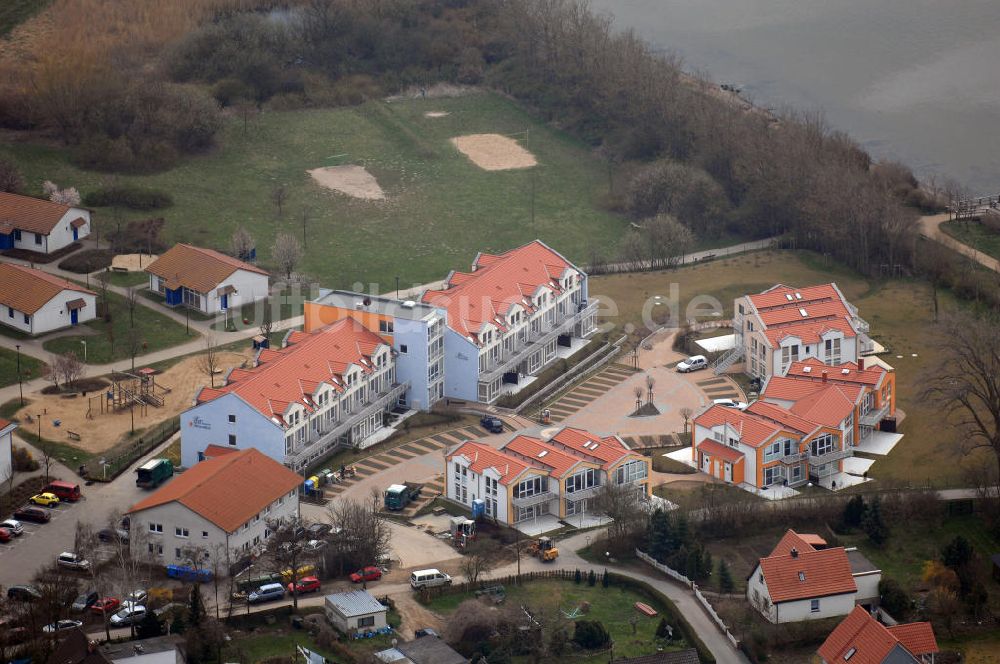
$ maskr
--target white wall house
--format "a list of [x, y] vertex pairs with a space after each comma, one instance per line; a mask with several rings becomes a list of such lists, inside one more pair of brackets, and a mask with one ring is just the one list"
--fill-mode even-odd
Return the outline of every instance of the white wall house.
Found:
[[299, 512], [298, 491], [303, 478], [254, 449], [248, 449], [218, 456], [199, 463], [176, 476], [149, 496], [129, 509], [132, 533], [141, 533], [151, 558], [165, 565], [192, 565], [192, 551], [203, 557], [202, 566], [215, 555], [221, 561], [228, 550], [232, 561], [263, 550], [265, 541], [271, 533], [267, 523], [297, 517]]
[[584, 345], [583, 340], [594, 333], [597, 301], [589, 301], [587, 275], [541, 241], [536, 241], [499, 255], [479, 253], [469, 273], [451, 272], [442, 289], [423, 292], [422, 301], [447, 310], [448, 331], [444, 334], [445, 378], [444, 392], [446, 397], [491, 403], [504, 393], [515, 392], [531, 382], [531, 377], [558, 358], [570, 355]]
[[289, 332], [281, 349], [260, 349], [252, 368], [231, 370], [220, 387], [203, 387], [196, 396], [196, 405], [181, 414], [182, 465], [191, 466], [199, 461], [209, 445], [239, 449], [255, 448], [276, 461], [296, 470], [301, 470], [339, 446], [366, 447], [374, 442], [373, 436], [383, 429], [386, 414], [406, 391], [408, 385], [397, 383], [391, 349], [381, 338], [349, 318], [313, 333]]
[[350, 635], [383, 629], [387, 626], [386, 616], [387, 607], [379, 603], [371, 594], [364, 590], [355, 590], [349, 592], [335, 593], [326, 596], [324, 602], [325, 614], [329, 622], [342, 633]]
[[38, 335], [84, 323], [96, 317], [96, 294], [82, 286], [39, 270], [9, 263], [1, 263], [0, 268], [0, 323], [25, 334]]
[[12, 459], [12, 434], [18, 425], [7, 420], [0, 419], [0, 486], [4, 486], [9, 480], [13, 472]]
[[54, 253], [75, 242], [89, 236], [91, 229], [91, 214], [89, 210], [11, 193], [0, 192], [0, 249], [21, 249], [46, 254]]
[[264, 299], [269, 295], [269, 276], [267, 272], [257, 267], [216, 251], [185, 244], [176, 244], [145, 269], [149, 276], [149, 289], [164, 296], [167, 306], [185, 306], [209, 314], [219, 313]]

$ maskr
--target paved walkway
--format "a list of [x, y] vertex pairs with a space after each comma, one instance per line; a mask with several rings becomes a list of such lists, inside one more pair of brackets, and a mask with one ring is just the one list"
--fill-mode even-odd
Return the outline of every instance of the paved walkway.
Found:
[[939, 243], [970, 258], [985, 267], [996, 272], [1000, 272], [1000, 261], [948, 235], [940, 229], [941, 224], [951, 220], [951, 215], [946, 213], [937, 215], [920, 217], [920, 228], [922, 235]]

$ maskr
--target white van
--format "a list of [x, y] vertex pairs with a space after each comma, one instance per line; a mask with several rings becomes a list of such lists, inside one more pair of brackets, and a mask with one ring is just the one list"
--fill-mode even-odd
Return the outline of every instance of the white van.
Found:
[[415, 570], [411, 575], [410, 580], [410, 584], [413, 589], [419, 589], [425, 587], [432, 587], [451, 584], [453, 579], [450, 576], [435, 569]]
[[676, 368], [677, 372], [685, 373], [708, 368], [708, 363], [707, 358], [701, 355], [695, 355], [679, 363]]

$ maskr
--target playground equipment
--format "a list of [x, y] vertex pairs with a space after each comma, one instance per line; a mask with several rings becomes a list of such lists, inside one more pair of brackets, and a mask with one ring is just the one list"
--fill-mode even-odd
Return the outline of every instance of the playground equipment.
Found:
[[164, 404], [164, 395], [172, 391], [169, 387], [156, 384], [155, 377], [156, 370], [145, 368], [140, 370], [138, 375], [122, 371], [112, 372], [111, 377], [112, 384], [99, 395], [88, 398], [88, 410], [85, 417], [92, 420], [97, 413], [103, 414], [117, 412], [139, 406], [141, 414], [145, 416], [147, 406], [160, 407]]

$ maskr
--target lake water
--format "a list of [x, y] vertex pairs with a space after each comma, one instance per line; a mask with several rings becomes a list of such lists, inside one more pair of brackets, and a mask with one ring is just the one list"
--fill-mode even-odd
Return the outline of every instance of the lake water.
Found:
[[738, 84], [746, 96], [762, 106], [822, 110], [830, 124], [849, 133], [875, 156], [898, 159], [910, 165], [920, 177], [953, 178], [976, 194], [1000, 193], [1000, 0], [591, 0], [594, 10], [614, 14], [617, 28], [632, 28], [659, 48], [672, 50], [683, 57], [685, 70], [707, 73], [714, 82]]

